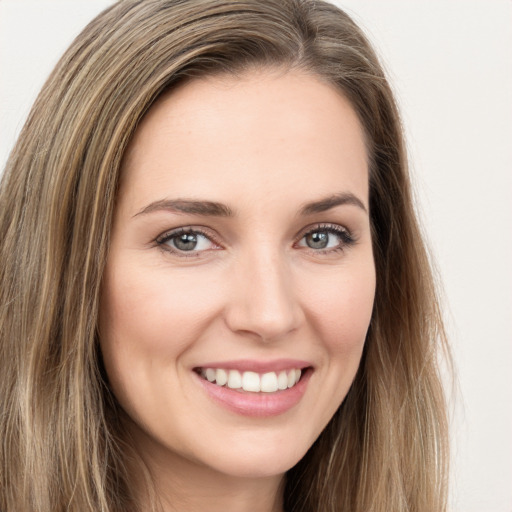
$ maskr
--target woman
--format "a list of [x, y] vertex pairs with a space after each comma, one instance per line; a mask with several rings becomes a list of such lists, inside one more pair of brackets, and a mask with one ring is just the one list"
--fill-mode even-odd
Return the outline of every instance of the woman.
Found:
[[437, 367], [438, 349], [444, 338], [430, 268], [413, 210], [399, 116], [387, 82], [370, 44], [346, 14], [328, 3], [293, 0], [195, 1], [140, 0], [119, 2], [97, 17], [72, 44], [45, 85], [9, 159], [1, 187], [1, 434], [1, 510], [102, 510], [429, 511], [445, 509], [447, 452], [444, 400]]

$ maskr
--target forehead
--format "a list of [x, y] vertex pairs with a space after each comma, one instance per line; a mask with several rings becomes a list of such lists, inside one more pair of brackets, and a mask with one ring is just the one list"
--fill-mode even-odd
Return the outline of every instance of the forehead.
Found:
[[333, 86], [312, 75], [298, 71], [280, 72], [262, 70], [249, 72], [241, 77], [217, 76], [192, 80], [165, 94], [154, 104], [137, 129], [127, 151], [123, 168], [121, 192], [132, 196], [134, 202], [154, 200], [155, 193], [185, 196], [207, 195], [213, 200], [225, 201], [234, 188], [251, 196], [271, 197], [278, 193], [283, 199], [288, 193], [298, 195], [325, 195], [332, 192], [332, 188], [349, 189], [366, 198], [368, 185], [367, 154], [362, 127], [348, 100]]

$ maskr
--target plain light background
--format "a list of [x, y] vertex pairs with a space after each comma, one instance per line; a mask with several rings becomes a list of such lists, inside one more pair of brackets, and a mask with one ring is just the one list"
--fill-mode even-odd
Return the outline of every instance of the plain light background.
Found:
[[[512, 0], [342, 0], [335, 3], [347, 10], [365, 30], [378, 49], [399, 99], [408, 138], [413, 176], [424, 226], [444, 284], [446, 316], [458, 373], [458, 388], [452, 409], [453, 473], [451, 492], [451, 509], [455, 512], [512, 512], [512, 179]], [[40, 87], [62, 53], [87, 22], [112, 1], [105, 0], [0, 0], [0, 165], [1, 169]]]

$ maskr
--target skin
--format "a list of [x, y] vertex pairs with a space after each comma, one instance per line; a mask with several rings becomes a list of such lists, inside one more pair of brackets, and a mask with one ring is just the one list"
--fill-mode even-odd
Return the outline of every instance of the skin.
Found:
[[[159, 99], [140, 124], [126, 154], [103, 286], [100, 316], [100, 343], [111, 388], [126, 414], [125, 420], [134, 444], [151, 473], [164, 510], [215, 511], [281, 511], [283, 474], [305, 454], [344, 399], [358, 368], [371, 315], [375, 290], [375, 275], [368, 210], [368, 166], [363, 131], [354, 110], [338, 90], [314, 76], [297, 71], [254, 70], [241, 77], [215, 77], [191, 80]], [[266, 361], [290, 357], [310, 362], [313, 369], [302, 399], [287, 412], [269, 417], [247, 417], [222, 407], [208, 396], [193, 369], [209, 361], [251, 359]], [[158, 207], [159, 201], [181, 199], [220, 202], [232, 211], [232, 216], [205, 215]], [[162, 243], [162, 235], [180, 227], [202, 229], [208, 237], [199, 236], [198, 251], [178, 252], [175, 238]], [[355, 200], [315, 212], [301, 212], [305, 204], [337, 195], [350, 193]], [[313, 230], [329, 237], [328, 249], [311, 248], [305, 234]], [[346, 244], [338, 234], [326, 232], [325, 225], [348, 232], [355, 242]], [[142, 479], [135, 469], [134, 486]]]

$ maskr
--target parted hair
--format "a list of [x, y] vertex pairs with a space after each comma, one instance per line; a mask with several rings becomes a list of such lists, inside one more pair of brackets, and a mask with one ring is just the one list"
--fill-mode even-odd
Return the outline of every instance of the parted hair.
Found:
[[121, 0], [96, 17], [72, 43], [46, 82], [9, 157], [0, 187], [0, 511], [5, 512], [118, 512], [137, 509], [127, 466], [130, 452], [102, 364], [97, 331], [99, 299], [123, 155], [137, 125], [156, 99], [182, 81], [215, 74], [242, 75], [245, 71], [260, 67], [303, 70], [332, 84], [350, 101], [364, 129], [368, 147], [370, 216], [377, 281], [374, 308], [359, 371], [344, 402], [305, 457], [285, 475], [284, 509], [288, 512], [440, 512], [446, 508], [448, 454], [446, 408], [439, 372], [439, 355], [446, 344], [433, 274], [414, 209], [401, 123], [393, 94], [374, 50], [359, 27], [340, 8], [320, 0]]

